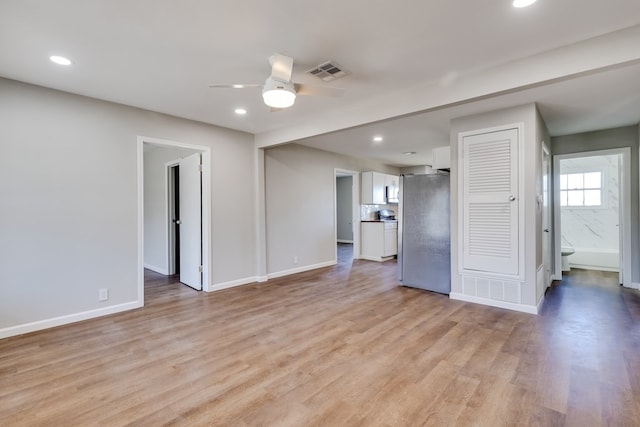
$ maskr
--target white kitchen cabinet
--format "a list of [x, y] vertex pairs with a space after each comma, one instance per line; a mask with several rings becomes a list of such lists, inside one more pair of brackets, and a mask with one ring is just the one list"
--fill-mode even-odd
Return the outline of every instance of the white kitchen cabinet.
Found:
[[361, 175], [361, 204], [386, 204], [385, 191], [385, 174], [374, 172], [363, 172]]
[[385, 261], [393, 258], [397, 253], [397, 222], [390, 222], [375, 221], [371, 222], [361, 222], [361, 258], [374, 261]]
[[450, 169], [451, 157], [450, 152], [450, 146], [443, 146], [445, 147], [440, 147], [432, 149], [432, 169]]
[[399, 186], [399, 177], [394, 175], [385, 175], [385, 185], [387, 193], [387, 199], [386, 200], [387, 204], [397, 203], [399, 202], [398, 198]]
[[388, 175], [386, 174], [384, 175], [385, 179], [385, 186], [389, 186], [396, 187], [398, 186], [398, 176], [392, 175]]
[[[391, 175], [370, 171], [361, 173], [361, 204], [378, 204], [397, 203], [397, 192], [399, 188], [399, 176]], [[392, 196], [392, 200], [387, 200], [386, 190], [388, 186], [392, 195], [396, 195], [395, 200]]]
[[397, 246], [398, 238], [397, 223], [385, 223], [384, 236], [384, 247], [382, 256], [384, 257], [395, 256], [397, 253]]

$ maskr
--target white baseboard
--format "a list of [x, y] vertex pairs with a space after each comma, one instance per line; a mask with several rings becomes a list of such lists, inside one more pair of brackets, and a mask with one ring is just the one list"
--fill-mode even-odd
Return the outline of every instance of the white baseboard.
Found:
[[234, 287], [255, 283], [260, 281], [258, 277], [249, 277], [247, 278], [241, 279], [220, 283], [214, 284], [210, 286], [207, 292], [211, 292]]
[[126, 303], [107, 307], [53, 318], [5, 328], [0, 330], [0, 339], [28, 333], [50, 328], [99, 317], [143, 307], [142, 301], [134, 301]]
[[353, 240], [337, 239], [337, 243], [353, 244]]
[[209, 287], [209, 292], [259, 282], [265, 282], [271, 279], [307, 271], [336, 265], [337, 261], [330, 261], [326, 262], [305, 266], [298, 267], [293, 269], [270, 273], [266, 276], [256, 276], [222, 283], [214, 284]]
[[145, 263], [144, 266], [145, 269], [148, 269], [157, 273], [164, 275], [169, 275], [168, 271], [166, 268], [162, 268], [148, 264]]
[[491, 306], [516, 311], [537, 315], [539, 311], [539, 306], [533, 306], [522, 304], [508, 302], [473, 296], [453, 292], [449, 295], [451, 299]]
[[536, 313], [534, 314], [539, 314], [541, 310], [543, 304], [545, 300], [545, 295], [543, 294], [538, 302], [536, 309]]
[[640, 290], [640, 283], [636, 282], [632, 282], [629, 286], [624, 286], [631, 289]]
[[267, 277], [271, 279], [285, 276], [298, 273], [312, 270], [336, 265], [337, 263], [335, 260], [331, 261], [305, 266], [298, 267], [293, 269], [281, 271], [279, 272], [269, 273]]

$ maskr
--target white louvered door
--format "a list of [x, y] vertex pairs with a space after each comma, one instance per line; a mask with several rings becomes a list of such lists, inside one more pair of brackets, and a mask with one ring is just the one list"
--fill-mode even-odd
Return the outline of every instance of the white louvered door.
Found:
[[518, 221], [519, 216], [518, 171], [518, 129], [509, 129], [494, 132], [465, 136], [462, 141], [463, 169], [463, 269], [503, 274], [519, 275], [519, 238]]

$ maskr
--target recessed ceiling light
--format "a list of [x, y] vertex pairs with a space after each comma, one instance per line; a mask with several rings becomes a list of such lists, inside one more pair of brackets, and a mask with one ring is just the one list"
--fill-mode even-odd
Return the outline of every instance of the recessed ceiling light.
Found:
[[373, 139], [374, 142], [381, 142], [383, 141], [383, 137], [381, 136], [375, 136]]
[[537, 1], [535, 0], [513, 0], [513, 4], [512, 2], [513, 7], [519, 8], [523, 8], [531, 5]]
[[67, 58], [60, 56], [52, 55], [49, 59], [53, 62], [60, 65], [64, 65], [67, 66], [72, 64], [71, 60], [70, 60]]
[[232, 87], [233, 88], [239, 89], [244, 88], [244, 85], [242, 84], [233, 84]]
[[418, 153], [417, 152], [411, 151], [406, 151], [408, 152], [404, 152], [402, 153], [406, 156], [414, 155]]
[[243, 115], [247, 114], [247, 110], [243, 108], [236, 108], [234, 111], [235, 113], [239, 115]]

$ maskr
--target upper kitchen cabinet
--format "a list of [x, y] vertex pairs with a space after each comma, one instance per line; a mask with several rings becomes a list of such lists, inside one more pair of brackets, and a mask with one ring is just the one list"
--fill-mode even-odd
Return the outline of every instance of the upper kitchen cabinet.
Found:
[[386, 202], [389, 204], [394, 204], [399, 202], [399, 196], [398, 198], [399, 190], [399, 177], [394, 175], [385, 175], [385, 180]]
[[385, 174], [376, 172], [363, 172], [361, 176], [361, 204], [381, 204], [398, 203], [398, 198], [399, 180], [398, 176]]
[[385, 193], [385, 174], [374, 172], [363, 172], [361, 176], [361, 204], [386, 204]]
[[450, 152], [450, 146], [443, 146], [445, 147], [440, 147], [432, 149], [432, 168], [437, 170], [438, 169], [444, 169], [449, 170], [451, 161], [450, 160], [451, 157]]

